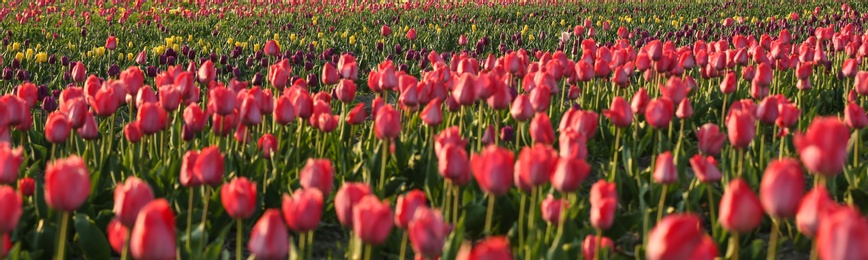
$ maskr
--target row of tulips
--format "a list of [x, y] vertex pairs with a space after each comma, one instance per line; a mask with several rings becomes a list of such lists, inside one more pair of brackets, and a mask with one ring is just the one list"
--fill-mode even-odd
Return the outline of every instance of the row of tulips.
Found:
[[[718, 247], [727, 246], [726, 258], [758, 257], [755, 241], [747, 253], [739, 249], [768, 230], [767, 255], [773, 259], [785, 239], [802, 251], [826, 259], [857, 259], [867, 256], [868, 227], [858, 206], [865, 197], [860, 131], [868, 122], [860, 97], [868, 94], [868, 73], [863, 62], [868, 44], [858, 11], [844, 4], [836, 22], [789, 18], [789, 22], [811, 24], [810, 35], [792, 35], [785, 19], [777, 36], [745, 34], [732, 18], [722, 21], [720, 40], [666, 41], [620, 26], [612, 43], [599, 44], [591, 20], [570, 29], [576, 37], [574, 50], [550, 52], [519, 48], [496, 55], [483, 48], [444, 55], [427, 49], [399, 59], [400, 46], [385, 53], [342, 53], [326, 50], [316, 71], [303, 78], [292, 73], [309, 70], [303, 53], [281, 55], [279, 40], [267, 40], [259, 53], [263, 72], [245, 81], [220, 57], [196, 58], [189, 51], [162, 53], [157, 66], [144, 67], [149, 56], [125, 70], [110, 65], [105, 79], [87, 69], [109, 63], [97, 57], [65, 62], [56, 79], [70, 83], [50, 93], [47, 86], [27, 82], [55, 69], [12, 62], [22, 76], [0, 100], [2, 174], [0, 189], [3, 204], [0, 252], [22, 257], [110, 257], [109, 245], [119, 256], [144, 259], [191, 258], [211, 259], [234, 252], [239, 259], [248, 253], [258, 258], [312, 258], [327, 241], [316, 237], [345, 232], [329, 223], [339, 223], [351, 234], [341, 241], [346, 258], [409, 257], [407, 242], [417, 258], [463, 259], [645, 257], [651, 259], [712, 259], [721, 255]], [[117, 37], [107, 37], [105, 49], [118, 50]], [[222, 248], [230, 231], [235, 235], [235, 247]], [[416, 41], [416, 30], [406, 30], [406, 40]], [[387, 38], [393, 29], [381, 25], [380, 34]], [[793, 223], [800, 233], [780, 232]], [[806, 186], [805, 173], [814, 175], [814, 184]], [[410, 60], [419, 60], [427, 66], [409, 67]], [[460, 47], [469, 42], [464, 35], [456, 38]]]

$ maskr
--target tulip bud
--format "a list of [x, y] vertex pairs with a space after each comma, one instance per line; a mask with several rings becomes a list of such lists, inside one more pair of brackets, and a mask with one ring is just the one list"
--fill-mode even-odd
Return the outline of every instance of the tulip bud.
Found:
[[220, 195], [223, 206], [229, 216], [236, 219], [245, 219], [251, 217], [257, 208], [257, 190], [255, 182], [250, 182], [246, 177], [236, 177], [221, 187]]
[[267, 209], [256, 223], [252, 229], [248, 243], [248, 249], [254, 257], [261, 259], [277, 259], [286, 258], [289, 252], [289, 235], [279, 209]]
[[301, 233], [308, 232], [316, 228], [319, 223], [321, 217], [322, 211], [323, 196], [319, 189], [308, 189], [299, 189], [292, 193], [292, 198], [288, 195], [284, 195], [282, 205], [283, 216], [287, 224], [291, 230]]
[[114, 206], [113, 211], [121, 223], [128, 228], [132, 228], [141, 209], [150, 202], [154, 200], [154, 196], [150, 186], [145, 182], [135, 177], [129, 177], [123, 184], [116, 186], [114, 193]]
[[720, 214], [718, 221], [724, 228], [731, 232], [744, 233], [751, 231], [761, 224], [763, 213], [759, 200], [746, 182], [740, 178], [736, 178], [729, 183], [720, 202]]
[[763, 207], [768, 214], [775, 218], [786, 218], [795, 216], [804, 191], [804, 179], [800, 164], [795, 159], [787, 158], [786, 159], [776, 160], [769, 163], [763, 176], [760, 188], [760, 199]]

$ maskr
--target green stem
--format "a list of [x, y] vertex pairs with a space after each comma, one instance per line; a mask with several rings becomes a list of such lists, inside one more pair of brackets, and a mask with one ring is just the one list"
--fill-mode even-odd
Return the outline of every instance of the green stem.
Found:
[[452, 213], [453, 221], [458, 222], [459, 218], [460, 197], [460, 186], [456, 185], [452, 186], [452, 187], [454, 194], [453, 193]]
[[618, 158], [620, 146], [620, 141], [622, 132], [622, 128], [616, 128], [616, 137], [613, 152], [613, 158], [611, 171], [609, 177], [609, 182], [615, 182], [615, 177], [617, 169], [618, 162]]
[[398, 259], [401, 260], [405, 259], [406, 254], [406, 250], [408, 238], [407, 232], [401, 232], [403, 233], [402, 237], [402, 241], [400, 250], [400, 254]]
[[485, 229], [486, 234], [490, 235], [492, 234], [491, 229], [492, 220], [495, 203], [495, 199], [496, 199], [494, 194], [489, 193], [488, 196], [489, 196], [489, 200], [487, 210], [485, 225]]
[[524, 228], [522, 224], [524, 223], [524, 219], [526, 203], [526, 196], [522, 195], [520, 199], [520, 205], [518, 217], [518, 224], [519, 248], [524, 248]]
[[61, 260], [65, 259], [65, 247], [67, 235], [68, 225], [69, 213], [68, 211], [64, 211], [61, 217], [60, 235], [58, 241], [57, 253], [54, 259]]
[[737, 177], [741, 177], [742, 176], [743, 168], [744, 161], [745, 151], [744, 149], [739, 149], [738, 167], [737, 172]]
[[658, 211], [657, 218], [655, 223], [659, 223], [662, 218], [664, 210], [666, 195], [668, 188], [669, 184], [664, 184], [662, 189], [658, 206]]
[[739, 241], [739, 234], [737, 233], [733, 233], [730, 238], [730, 247], [729, 249], [732, 254], [730, 260], [738, 260], [739, 258], [739, 246], [740, 248]]
[[385, 139], [383, 140], [382, 155], [381, 173], [380, 178], [378, 184], [378, 190], [383, 191], [385, 183], [386, 176], [386, 172], [387, 160], [389, 155], [388, 154], [389, 145], [388, 140]]
[[710, 214], [711, 225], [712, 237], [716, 237], [716, 219], [717, 221], [715, 210], [715, 204], [713, 196], [712, 185], [711, 183], [706, 183], [706, 188], [709, 206]]
[[188, 203], [187, 214], [186, 238], [187, 237], [186, 243], [186, 247], [189, 249], [191, 245], [191, 237], [192, 217], [193, 201], [194, 197], [194, 193], [193, 188], [188, 188], [189, 194]]
[[372, 251], [373, 250], [371, 245], [365, 245], [365, 255], [364, 259], [366, 260], [370, 260], [371, 259], [371, 255]]
[[[202, 213], [201, 218], [201, 223], [203, 230], [207, 230], [207, 216], [210, 199], [210, 187], [208, 186], [203, 186], [204, 194], [204, 204]], [[207, 241], [202, 241], [201, 247], [200, 249], [204, 250], [205, 246], [206, 244], [207, 246]]]
[[129, 247], [129, 243], [131, 234], [132, 233], [128, 230], [125, 237], [126, 237], [126, 240], [124, 240], [124, 243], [121, 254], [121, 260], [126, 260], [128, 259]]
[[810, 260], [817, 260], [818, 258], [817, 245], [816, 240], [815, 238], [812, 242], [812, 245], [810, 253]]
[[767, 260], [772, 260], [776, 259], [777, 242], [779, 233], [779, 220], [775, 218], [772, 218], [772, 226], [768, 247]]
[[597, 228], [596, 230], [595, 245], [595, 249], [593, 259], [595, 260], [599, 260], [600, 253], [602, 240], [602, 229]]
[[242, 233], [243, 235], [242, 219], [238, 218], [237, 220], [236, 218], [236, 258], [237, 260], [241, 260], [242, 258], [242, 238], [243, 240]]

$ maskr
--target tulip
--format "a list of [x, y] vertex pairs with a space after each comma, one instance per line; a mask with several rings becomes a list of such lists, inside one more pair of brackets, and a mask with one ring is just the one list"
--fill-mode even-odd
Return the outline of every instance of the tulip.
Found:
[[443, 114], [441, 106], [441, 103], [439, 99], [436, 99], [426, 105], [422, 111], [420, 117], [425, 124], [429, 126], [436, 126], [443, 122]]
[[657, 160], [655, 164], [655, 169], [653, 173], [653, 177], [655, 182], [665, 185], [675, 183], [678, 179], [678, 178], [674, 163], [674, 160], [671, 152], [667, 151], [662, 153], [657, 156]]
[[6, 184], [10, 185], [16, 182], [18, 177], [18, 173], [21, 165], [23, 161], [23, 149], [20, 147], [13, 149], [10, 145], [6, 144], [0, 144], [0, 184]]
[[674, 113], [674, 109], [672, 101], [666, 98], [659, 98], [650, 101], [647, 106], [645, 110], [645, 116], [646, 120], [653, 128], [660, 129], [668, 127]]
[[515, 164], [514, 171], [521, 176], [524, 181], [533, 186], [538, 186], [548, 182], [556, 166], [558, 159], [558, 155], [550, 146], [542, 144], [536, 144], [531, 147], [524, 147], [521, 152], [518, 159]]
[[401, 127], [401, 114], [390, 105], [385, 105], [377, 110], [374, 122], [374, 128], [377, 138], [382, 139], [392, 139], [397, 137], [400, 135]]
[[419, 210], [426, 207], [427, 198], [424, 192], [418, 189], [414, 189], [398, 197], [395, 210], [395, 225], [402, 229], [407, 229]]
[[382, 202], [374, 195], [367, 195], [360, 200], [353, 208], [353, 233], [363, 242], [370, 245], [378, 245], [383, 243], [388, 237], [393, 226], [392, 212], [387, 202]]
[[802, 162], [809, 172], [826, 176], [834, 176], [841, 172], [846, 161], [849, 132], [846, 125], [837, 118], [833, 117], [819, 117], [814, 119], [805, 133], [796, 134], [793, 141]]
[[439, 210], [430, 209], [426, 207], [419, 207], [416, 211], [407, 229], [408, 236], [414, 251], [418, 255], [433, 258], [440, 256], [447, 237], [450, 232], [451, 228], [444, 220]]
[[679, 105], [676, 112], [676, 116], [680, 119], [687, 119], [691, 117], [694, 113], [694, 112], [693, 108], [689, 99], [685, 98], [684, 98]]
[[16, 96], [22, 100], [25, 101], [25, 105], [28, 109], [33, 107], [36, 103], [38, 97], [36, 85], [26, 82], [18, 86]]
[[845, 207], [824, 217], [819, 227], [816, 239], [816, 248], [821, 259], [864, 259], [868, 254], [868, 247], [864, 247], [868, 242], [868, 224], [860, 214], [858, 210], [852, 207]]
[[505, 195], [511, 186], [511, 178], [513, 174], [514, 156], [512, 152], [504, 148], [492, 145], [484, 148], [481, 153], [471, 155], [470, 164], [473, 175], [482, 190], [487, 193], [491, 193], [498, 196]]
[[564, 114], [561, 119], [558, 130], [561, 132], [566, 132], [569, 130], [575, 131], [586, 138], [591, 138], [594, 136], [597, 129], [599, 115], [593, 111], [583, 110], [570, 110]]
[[229, 216], [235, 219], [245, 219], [251, 217], [257, 208], [257, 190], [255, 182], [250, 182], [246, 177], [236, 177], [221, 187], [220, 195], [223, 206]]
[[164, 199], [158, 199], [149, 203], [141, 209], [131, 233], [130, 238], [130, 251], [133, 257], [139, 259], [175, 259], [176, 254], [175, 237], [175, 216], [170, 207], [169, 203]]
[[560, 221], [563, 216], [562, 211], [567, 209], [569, 206], [568, 202], [564, 199], [555, 199], [550, 193], [541, 203], [541, 215], [543, 220], [551, 224], [555, 225], [559, 225]]
[[370, 187], [366, 184], [360, 183], [354, 183], [348, 182], [343, 185], [338, 191], [335, 196], [334, 202], [334, 206], [339, 222], [346, 227], [353, 227], [353, 212], [356, 205], [358, 205], [362, 198], [368, 195], [372, 194]]
[[18, 188], [22, 195], [26, 197], [28, 197], [33, 196], [35, 189], [35, 182], [33, 178], [28, 177], [24, 177], [18, 181]]
[[150, 202], [154, 200], [154, 194], [149, 185], [140, 179], [133, 177], [129, 177], [123, 184], [116, 186], [114, 193], [114, 206], [113, 211], [121, 223], [128, 228], [132, 228], [141, 209]]
[[160, 103], [163, 108], [167, 111], [175, 111], [179, 107], [181, 100], [181, 94], [176, 86], [172, 85], [166, 85], [159, 88], [159, 93]]
[[742, 150], [748, 146], [754, 138], [756, 131], [756, 121], [753, 114], [749, 111], [742, 109], [730, 109], [730, 113], [727, 117], [726, 123], [728, 132], [729, 142], [737, 149]]
[[289, 235], [287, 231], [286, 226], [281, 217], [281, 213], [279, 209], [267, 209], [256, 223], [252, 229], [248, 243], [248, 250], [258, 259], [285, 259], [289, 252]]
[[106, 40], [105, 47], [106, 49], [111, 50], [115, 50], [117, 46], [117, 40], [115, 36], [109, 36]]
[[610, 228], [613, 223], [618, 201], [616, 186], [614, 183], [609, 183], [604, 180], [600, 180], [592, 186], [590, 194], [591, 209], [590, 218], [592, 225], [597, 229], [602, 230]]
[[324, 66], [322, 71], [321, 78], [323, 84], [326, 85], [333, 85], [338, 83], [340, 79], [340, 75], [339, 75], [337, 70], [332, 64], [332, 63], [327, 62]]
[[305, 188], [296, 190], [291, 197], [288, 195], [283, 195], [282, 209], [283, 215], [286, 222], [290, 229], [296, 232], [305, 233], [314, 230], [319, 223], [322, 214], [323, 196], [319, 189], [309, 189]]
[[156, 104], [152, 103], [146, 103], [139, 107], [136, 120], [143, 134], [150, 135], [158, 132], [164, 128], [167, 121], [167, 112], [161, 107]]
[[277, 98], [275, 102], [275, 108], [273, 112], [274, 119], [277, 123], [281, 124], [286, 125], [290, 123], [295, 120], [296, 116], [296, 112], [291, 100], [288, 96], [284, 95]]
[[207, 86], [212, 82], [216, 80], [216, 70], [214, 64], [209, 60], [203, 63], [199, 68], [197, 72], [197, 81], [201, 84]]
[[689, 258], [695, 260], [713, 260], [718, 258], [718, 252], [717, 247], [714, 240], [711, 236], [707, 235], [703, 235], [700, 242], [694, 249]]
[[697, 177], [701, 182], [707, 183], [711, 183], [716, 182], [720, 180], [722, 176], [720, 171], [717, 167], [717, 161], [711, 156], [704, 157], [698, 154], [692, 157], [689, 161], [693, 170]]
[[852, 129], [861, 129], [868, 125], [868, 118], [864, 109], [856, 103], [850, 102], [846, 107], [844, 111], [844, 118], [846, 125]]
[[236, 100], [234, 92], [224, 87], [216, 87], [210, 89], [209, 95], [208, 106], [207, 106], [209, 111], [224, 116], [232, 114], [236, 107]]
[[646, 90], [644, 88], [640, 88], [633, 96], [631, 100], [631, 109], [634, 113], [638, 113], [641, 111], [645, 111], [647, 106], [650, 101], [650, 99], [648, 95]]
[[338, 99], [339, 100], [344, 103], [350, 103], [354, 101], [357, 88], [356, 84], [351, 80], [345, 79], [341, 79], [336, 88], [335, 93]]
[[278, 143], [279, 143], [277, 139], [274, 135], [270, 134], [265, 134], [258, 139], [257, 145], [258, 149], [263, 152], [263, 157], [267, 159], [271, 159], [273, 155], [278, 149]]
[[438, 173], [446, 179], [458, 185], [465, 185], [469, 179], [469, 163], [467, 155], [463, 147], [450, 143], [441, 148], [440, 152], [436, 152], [438, 159]]
[[128, 241], [127, 237], [129, 233], [129, 228], [125, 226], [121, 223], [119, 219], [113, 218], [109, 223], [106, 229], [107, 236], [109, 241], [109, 243], [114, 251], [119, 254], [124, 253], [124, 249], [127, 245]]
[[669, 78], [664, 86], [659, 89], [662, 95], [670, 100], [674, 103], [679, 103], [685, 98], [689, 91], [686, 85], [681, 79], [682, 78], [674, 76]]
[[86, 165], [80, 157], [74, 155], [70, 157], [56, 160], [48, 165], [45, 176], [45, 201], [47, 205], [53, 209], [66, 212], [73, 211], [81, 206], [90, 194], [90, 179]]
[[[601, 257], [596, 257], [597, 248], [606, 250], [606, 251], [610, 252], [615, 246], [614, 242], [610, 239], [606, 237], [600, 237], [592, 235], [587, 235], [584, 240], [582, 244], [582, 253], [585, 259], [604, 259]], [[599, 246], [597, 245], [598, 241], [601, 242]]]
[[241, 103], [239, 114], [241, 118], [241, 123], [247, 126], [259, 125], [262, 121], [262, 113], [259, 102], [251, 95], [247, 95]]
[[77, 62], [76, 63], [71, 72], [73, 80], [76, 82], [83, 82], [86, 78], [86, 69], [83, 62]]
[[552, 94], [550, 89], [546, 87], [537, 87], [530, 91], [529, 102], [531, 106], [535, 112], [545, 112], [550, 105], [551, 97]]
[[761, 224], [763, 213], [762, 207], [759, 200], [746, 182], [740, 178], [736, 178], [729, 183], [720, 202], [720, 214], [718, 221], [722, 226], [729, 231], [737, 233], [746, 233], [757, 227]]
[[271, 40], [267, 41], [263, 48], [263, 51], [266, 55], [271, 56], [275, 56], [279, 54], [280, 52], [280, 48], [278, 44], [275, 40]]
[[551, 123], [546, 113], [537, 113], [534, 117], [530, 124], [529, 132], [530, 131], [531, 138], [535, 143], [551, 145], [554, 141], [554, 131]]
[[224, 170], [223, 156], [220, 152], [218, 147], [214, 146], [208, 147], [201, 150], [196, 158], [196, 162], [193, 166], [193, 173], [196, 179], [200, 180], [204, 184], [215, 186], [219, 185], [222, 181]]
[[702, 242], [703, 233], [700, 229], [701, 225], [700, 219], [696, 216], [688, 213], [689, 214], [677, 214], [668, 216], [662, 220], [651, 230], [647, 239], [648, 243], [646, 247], [646, 258], [650, 260], [679, 259], [689, 259], [695, 250]]
[[514, 119], [521, 122], [529, 120], [533, 115], [534, 111], [532, 106], [531, 106], [529, 97], [524, 94], [519, 94], [513, 102], [510, 111], [511, 114]]
[[364, 104], [362, 103], [358, 103], [348, 114], [346, 119], [346, 123], [351, 125], [355, 125], [360, 124], [364, 122], [367, 116], [364, 109]]
[[472, 248], [465, 258], [460, 257], [457, 259], [465, 259], [469, 260], [480, 259], [514, 259], [510, 249], [509, 241], [506, 237], [500, 236], [492, 236], [477, 244]]
[[300, 172], [300, 184], [306, 189], [318, 189], [322, 194], [326, 195], [330, 194], [333, 186], [334, 172], [331, 161], [328, 159], [311, 159], [313, 158], [307, 160], [306, 164]]
[[87, 112], [87, 114], [85, 117], [84, 125], [76, 130], [77, 134], [85, 140], [95, 140], [98, 136], [99, 130], [95, 118], [91, 112]]
[[804, 180], [802, 171], [799, 162], [794, 159], [787, 158], [773, 161], [769, 163], [763, 176], [760, 188], [760, 200], [765, 211], [771, 216], [775, 218], [786, 218], [795, 216], [804, 191]]
[[834, 208], [834, 202], [825, 187], [821, 186], [817, 186], [807, 193], [800, 201], [795, 218], [796, 225], [799, 231], [807, 237], [813, 237], [818, 234], [818, 229], [821, 223], [821, 218], [832, 211]]
[[389, 36], [391, 34], [391, 30], [389, 26], [387, 25], [383, 25], [380, 30], [382, 36]]
[[190, 129], [196, 132], [202, 131], [206, 127], [207, 119], [205, 114], [198, 105], [194, 104], [190, 104], [184, 109], [183, 118], [185, 125], [190, 127]]
[[46, 140], [52, 143], [64, 143], [69, 136], [71, 128], [65, 114], [61, 112], [54, 112], [49, 115], [45, 125], [45, 136]]
[[12, 233], [16, 227], [22, 214], [22, 199], [16, 191], [11, 186], [0, 186], [0, 201], [4, 201], [0, 205], [0, 236]]
[[727, 74], [721, 82], [720, 85], [720, 89], [723, 94], [727, 95], [732, 93], [736, 91], [737, 89], [737, 82], [738, 78], [734, 72], [731, 71], [727, 73]]
[[630, 107], [624, 99], [620, 96], [616, 96], [612, 101], [610, 109], [603, 111], [603, 115], [607, 117], [611, 122], [611, 123], [617, 127], [624, 128], [630, 125], [632, 121], [633, 117], [633, 112]]
[[779, 115], [775, 123], [778, 127], [782, 128], [782, 132], [796, 123], [799, 119], [801, 112], [797, 105], [789, 103], [785, 104], [779, 104]]

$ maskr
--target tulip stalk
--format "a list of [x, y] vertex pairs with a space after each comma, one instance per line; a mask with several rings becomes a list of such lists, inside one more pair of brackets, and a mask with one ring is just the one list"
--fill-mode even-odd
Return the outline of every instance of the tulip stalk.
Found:
[[668, 184], [664, 184], [662, 189], [658, 206], [657, 218], [655, 223], [659, 223], [662, 218], [664, 210], [665, 204], [666, 194], [669, 186]]
[[121, 260], [126, 260], [128, 259], [129, 249], [129, 243], [131, 235], [131, 233], [129, 230], [126, 234], [125, 238], [124, 243], [121, 254]]
[[[210, 187], [208, 186], [203, 186], [204, 197], [204, 204], [202, 213], [201, 218], [201, 224], [204, 230], [206, 229], [207, 217], [208, 210], [210, 199]], [[202, 241], [201, 249], [204, 251], [205, 245], [207, 245], [207, 241]]]
[[595, 260], [599, 260], [600, 254], [601, 245], [602, 241], [602, 229], [598, 228], [596, 230], [595, 244], [594, 259]]
[[614, 182], [616, 177], [615, 177], [617, 169], [619, 151], [620, 147], [620, 141], [622, 132], [622, 128], [616, 128], [615, 143], [614, 142], [613, 155], [612, 166], [611, 171], [609, 177], [609, 182]]
[[378, 184], [378, 190], [383, 191], [385, 183], [386, 173], [386, 169], [388, 156], [389, 142], [387, 139], [384, 139], [382, 143], [382, 158], [381, 163], [382, 161], [380, 178]]
[[242, 220], [243, 219], [240, 218], [236, 219], [236, 260], [241, 260], [242, 258], [242, 235], [243, 233]]
[[61, 217], [60, 235], [58, 240], [57, 253], [55, 259], [57, 260], [61, 260], [65, 259], [65, 247], [68, 227], [69, 213], [68, 211], [64, 211]]
[[709, 206], [710, 215], [711, 223], [712, 238], [716, 238], [716, 221], [717, 219], [715, 209], [715, 204], [713, 196], [713, 188], [711, 183], [706, 183], [706, 188]]
[[403, 233], [402, 237], [402, 241], [400, 251], [399, 258], [397, 259], [401, 260], [405, 259], [406, 253], [406, 249], [408, 240], [408, 236], [407, 234], [409, 231], [405, 232], [401, 232]]
[[739, 241], [739, 234], [734, 232], [731, 236], [730, 239], [730, 243], [727, 255], [730, 255], [730, 260], [738, 260], [739, 258], [739, 246], [740, 248]]
[[192, 219], [192, 215], [191, 213], [193, 209], [193, 206], [194, 192], [192, 187], [188, 189], [189, 196], [188, 201], [187, 215], [186, 236], [187, 237], [186, 242], [186, 247], [189, 249], [191, 246], [191, 235]]
[[779, 222], [780, 220], [776, 218], [772, 218], [771, 221], [772, 221], [772, 225], [770, 237], [769, 241], [767, 257], [766, 259], [768, 260], [772, 260], [776, 259], [777, 242], [779, 234]]
[[495, 199], [496, 199], [494, 194], [489, 193], [488, 196], [488, 204], [485, 223], [485, 229], [484, 229], [486, 234], [490, 235], [492, 234], [491, 229], [492, 220], [495, 203]]

